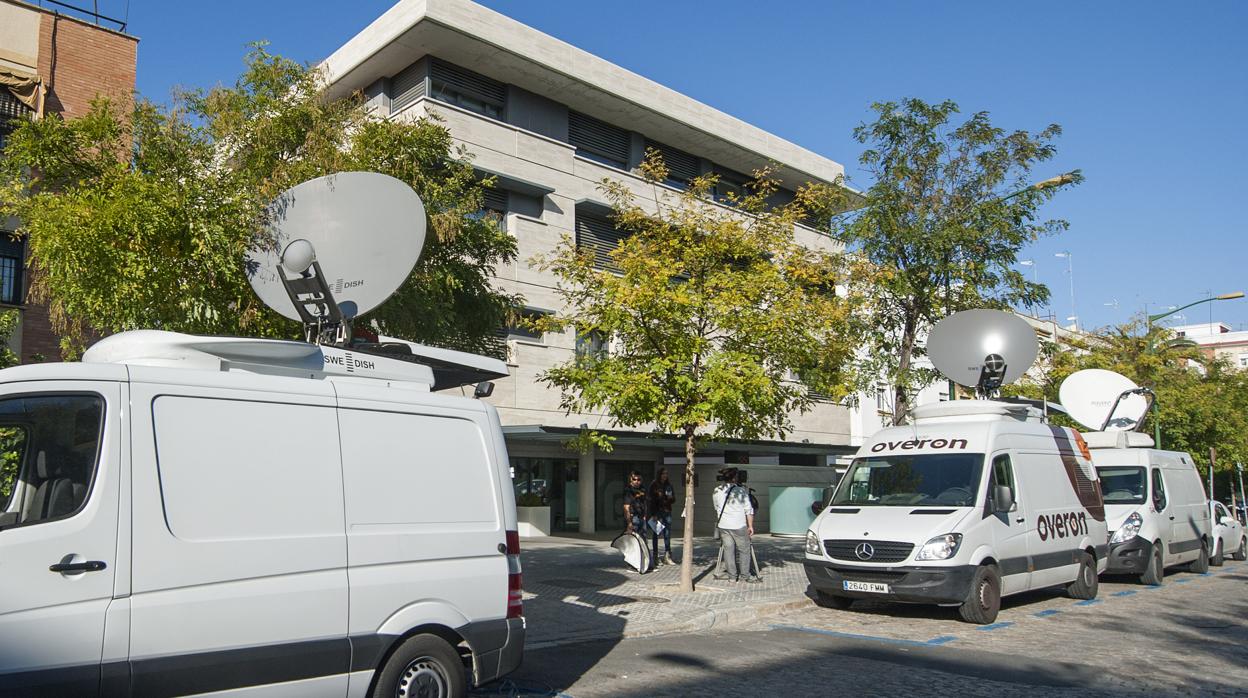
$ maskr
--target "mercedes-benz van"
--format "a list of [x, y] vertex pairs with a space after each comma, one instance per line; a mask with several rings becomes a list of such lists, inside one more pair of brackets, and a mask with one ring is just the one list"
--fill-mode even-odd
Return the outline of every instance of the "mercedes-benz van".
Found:
[[1087, 436], [1095, 466], [1103, 485], [1107, 521], [1111, 532], [1107, 572], [1138, 575], [1144, 584], [1160, 585], [1167, 567], [1188, 563], [1190, 572], [1207, 572], [1212, 547], [1211, 524], [1206, 494], [1199, 474], [1190, 454], [1152, 448], [1152, 438], [1145, 434], [1125, 432], [1091, 432]]
[[1077, 431], [1044, 423], [1038, 410], [1027, 405], [968, 399], [916, 407], [913, 424], [883, 429], [861, 447], [830, 499], [807, 532], [805, 569], [813, 591], [821, 605], [846, 609], [856, 598], [959, 606], [963, 619], [981, 624], [995, 621], [1002, 597], [1033, 589], [1062, 585], [1076, 598], [1089, 599], [1097, 595], [1097, 575], [1105, 566], [1107, 532], [1100, 488], [1085, 445]]
[[516, 511], [499, 417], [485, 401], [430, 393], [437, 380], [430, 366], [360, 352], [293, 342], [199, 337], [143, 330], [105, 338], [87, 352], [82, 363], [19, 366], [0, 373], [0, 696], [182, 695], [206, 693], [330, 696], [463, 695], [469, 682], [478, 684], [506, 674], [519, 664], [524, 640]]

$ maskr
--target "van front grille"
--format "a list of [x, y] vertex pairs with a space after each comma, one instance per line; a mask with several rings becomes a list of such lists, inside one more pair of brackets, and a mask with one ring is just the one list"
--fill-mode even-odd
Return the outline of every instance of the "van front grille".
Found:
[[[859, 562], [888, 563], [900, 562], [908, 558], [914, 546], [914, 543], [890, 541], [829, 539], [824, 541], [825, 549], [829, 557], [838, 560]], [[857, 554], [858, 546], [863, 544], [870, 546], [871, 556], [861, 556]]]
[[887, 583], [892, 584], [897, 582], [910, 573], [905, 571], [893, 572], [880, 570], [880, 571], [869, 570], [865, 571], [839, 569], [837, 571], [843, 580], [873, 583]]

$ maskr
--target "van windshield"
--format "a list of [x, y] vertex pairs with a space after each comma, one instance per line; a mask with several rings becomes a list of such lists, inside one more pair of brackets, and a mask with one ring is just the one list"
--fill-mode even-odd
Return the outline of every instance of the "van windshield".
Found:
[[1145, 502], [1147, 491], [1145, 468], [1129, 466], [1104, 466], [1096, 469], [1101, 482], [1104, 504], [1136, 504]]
[[855, 459], [837, 489], [831, 501], [831, 505], [884, 506], [970, 506], [974, 504], [983, 468], [984, 454], [960, 453], [885, 456]]

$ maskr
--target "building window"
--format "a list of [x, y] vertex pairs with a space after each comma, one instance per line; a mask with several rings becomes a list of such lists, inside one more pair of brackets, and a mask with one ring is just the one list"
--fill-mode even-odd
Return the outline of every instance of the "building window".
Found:
[[502, 83], [466, 69], [445, 62], [435, 58], [430, 62], [430, 97], [495, 119], [502, 119], [506, 101], [506, 85]]
[[719, 177], [714, 187], [712, 193], [715, 200], [721, 203], [727, 203], [733, 199], [739, 201], [748, 195], [746, 187], [750, 179], [740, 173], [726, 169], [716, 168], [714, 172]]
[[621, 240], [628, 236], [627, 232], [619, 230], [610, 219], [605, 216], [579, 209], [576, 212], [576, 244], [578, 248], [590, 248], [595, 256], [595, 268], [617, 272], [622, 271], [611, 257], [611, 252], [619, 246]]
[[695, 156], [670, 146], [654, 141], [646, 140], [647, 151], [652, 149], [659, 152], [668, 171], [665, 183], [679, 189], [685, 189], [693, 179], [699, 175], [700, 168], [699, 159]]
[[7, 142], [8, 135], [15, 129], [18, 119], [29, 118], [32, 110], [11, 94], [7, 89], [0, 87], [0, 149], [3, 149]]
[[609, 349], [609, 343], [605, 334], [597, 330], [582, 332], [578, 330], [576, 336], [575, 353], [578, 358], [601, 358], [607, 356]]
[[575, 147], [576, 154], [619, 169], [627, 169], [629, 160], [631, 145], [631, 137], [628, 131], [611, 125], [589, 116], [569, 110], [569, 143]]
[[551, 313], [533, 308], [526, 307], [516, 311], [519, 317], [515, 320], [511, 321], [499, 331], [500, 336], [507, 340], [521, 339], [536, 342], [542, 342], [544, 334], [535, 330], [527, 325], [527, 321], [535, 321]]
[[877, 411], [881, 413], [891, 413], [891, 406], [889, 400], [889, 386], [885, 383], [878, 383], [876, 386], [876, 397]]
[[1248, 353], [1240, 353], [1238, 356], [1238, 366], [1241, 368], [1248, 368]]
[[23, 286], [24, 278], [25, 241], [13, 239], [11, 231], [0, 231], [0, 303], [16, 305], [24, 302]]
[[411, 65], [391, 78], [390, 90], [391, 96], [391, 113], [396, 112], [415, 102], [427, 93], [427, 71], [428, 63], [425, 59]]

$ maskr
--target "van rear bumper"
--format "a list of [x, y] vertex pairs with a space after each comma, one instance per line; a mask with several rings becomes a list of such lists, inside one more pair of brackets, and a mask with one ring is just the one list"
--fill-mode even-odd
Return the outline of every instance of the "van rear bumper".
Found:
[[522, 617], [472, 623], [459, 629], [473, 651], [474, 685], [481, 685], [502, 677], [518, 668], [522, 660], [526, 631], [526, 620]]
[[[828, 595], [860, 599], [871, 599], [917, 603], [960, 604], [967, 599], [976, 567], [971, 565], [940, 567], [926, 567], [912, 566], [877, 568], [857, 567], [806, 559], [805, 569], [811, 588]], [[845, 581], [875, 582], [887, 584], [890, 590], [888, 594], [845, 590], [843, 585]]]
[[1106, 573], [1115, 574], [1142, 574], [1147, 567], [1152, 556], [1154, 547], [1152, 542], [1142, 537], [1137, 536], [1127, 541], [1110, 545], [1108, 549]]

